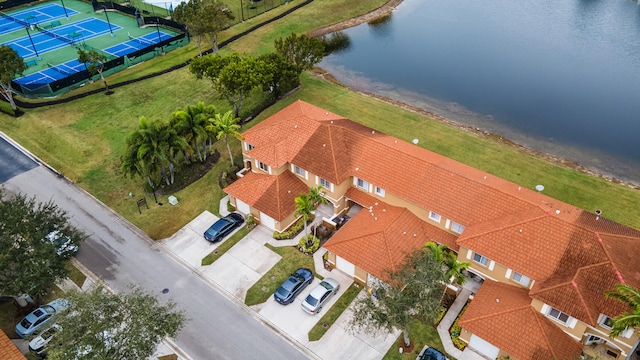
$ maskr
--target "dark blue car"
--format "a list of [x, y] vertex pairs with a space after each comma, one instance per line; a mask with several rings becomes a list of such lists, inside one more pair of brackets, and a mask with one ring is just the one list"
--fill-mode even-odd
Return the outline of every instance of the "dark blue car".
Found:
[[299, 268], [278, 288], [274, 294], [275, 300], [282, 305], [286, 305], [292, 303], [296, 296], [313, 281], [313, 275], [312, 271], [306, 268]]
[[205, 239], [211, 242], [217, 242], [221, 240], [244, 222], [243, 216], [237, 213], [232, 213], [215, 222], [204, 234]]
[[422, 350], [420, 354], [418, 355], [417, 360], [447, 360], [447, 359], [444, 354], [443, 354], [439, 351], [431, 347], [427, 346], [425, 346]]

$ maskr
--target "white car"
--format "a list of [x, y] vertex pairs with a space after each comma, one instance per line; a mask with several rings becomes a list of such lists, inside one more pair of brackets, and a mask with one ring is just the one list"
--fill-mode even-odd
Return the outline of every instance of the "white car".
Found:
[[48, 303], [36, 309], [23, 318], [21, 322], [17, 324], [15, 328], [16, 334], [22, 338], [26, 338], [32, 335], [37, 331], [42, 328], [52, 319], [53, 315], [64, 310], [69, 307], [69, 303], [66, 299], [60, 298]]
[[339, 287], [339, 283], [334, 279], [328, 278], [323, 280], [323, 281], [313, 289], [301, 304], [302, 309], [306, 312], [313, 315], [319, 313], [328, 300], [338, 291]]
[[54, 334], [61, 329], [59, 325], [53, 324], [51, 327], [44, 331], [38, 336], [32, 339], [29, 343], [29, 350], [34, 352], [40, 355], [44, 355], [46, 352], [46, 347], [53, 337]]
[[73, 256], [77, 253], [78, 249], [77, 245], [72, 243], [70, 237], [62, 233], [58, 230], [55, 230], [46, 235], [47, 240], [51, 242], [55, 246], [57, 255], [65, 258], [69, 258]]

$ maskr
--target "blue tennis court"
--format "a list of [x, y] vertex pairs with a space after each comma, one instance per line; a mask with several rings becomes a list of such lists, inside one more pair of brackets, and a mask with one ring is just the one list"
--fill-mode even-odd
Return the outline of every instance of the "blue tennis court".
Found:
[[86, 69], [85, 64], [81, 63], [76, 59], [74, 59], [64, 63], [56, 65], [48, 64], [49, 68], [23, 77], [14, 81], [22, 85], [42, 85], [50, 83], [54, 81], [59, 80], [78, 72]]
[[[33, 7], [21, 11], [5, 13], [14, 19], [3, 16], [0, 17], [0, 35], [10, 33], [19, 30], [24, 30], [25, 27], [32, 24], [39, 24], [43, 26], [47, 25], [45, 23], [65, 17], [65, 8], [55, 3], [51, 3]], [[66, 8], [66, 13], [71, 16], [79, 13], [71, 8]]]
[[[59, 48], [86, 40], [103, 34], [110, 33], [109, 24], [102, 20], [95, 18], [88, 18], [80, 21], [47, 30], [49, 33], [36, 29], [31, 32], [31, 41], [28, 35], [12, 41], [5, 44], [11, 47], [24, 59], [35, 56], [31, 42], [32, 41], [39, 55]], [[121, 29], [119, 25], [111, 24], [111, 28], [115, 31]]]
[[152, 45], [154, 45], [162, 41], [172, 38], [173, 36], [160, 31], [159, 33], [150, 33], [140, 37], [134, 38], [130, 40], [123, 43], [112, 46], [104, 50], [105, 52], [113, 55], [118, 57], [129, 54]]

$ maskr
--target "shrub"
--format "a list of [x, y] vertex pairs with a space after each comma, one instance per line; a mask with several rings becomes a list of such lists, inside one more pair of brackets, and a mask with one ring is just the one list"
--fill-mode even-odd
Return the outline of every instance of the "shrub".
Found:
[[[304, 237], [301, 238], [298, 245], [298, 249], [304, 253], [307, 254], [312, 254], [316, 251], [317, 251], [320, 245], [320, 239], [310, 234], [308, 236]], [[313, 239], [313, 242], [311, 246], [308, 246], [307, 241], [307, 239]]]
[[234, 206], [231, 204], [229, 200], [227, 202], [227, 210], [228, 212], [232, 212], [236, 210]]
[[255, 219], [253, 216], [254, 215], [248, 214], [250, 215], [246, 215], [245, 218], [246, 226], [250, 229], [254, 228], [256, 226]]
[[304, 221], [301, 217], [297, 222], [292, 225], [289, 229], [283, 232], [280, 232], [274, 231], [273, 236], [273, 238], [277, 240], [281, 240], [290, 239], [296, 236], [304, 227]]

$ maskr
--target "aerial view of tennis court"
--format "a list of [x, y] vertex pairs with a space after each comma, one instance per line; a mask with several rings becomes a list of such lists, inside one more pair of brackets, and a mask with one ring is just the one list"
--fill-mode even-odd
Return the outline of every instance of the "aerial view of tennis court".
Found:
[[[138, 9], [119, 6], [116, 10], [113, 3], [89, 3], [78, 0], [67, 0], [61, 3], [57, 2], [43, 2], [35, 5], [0, 11], [0, 43], [14, 49], [24, 60], [28, 68], [21, 77], [14, 81], [23, 95], [54, 95], [64, 88], [78, 83], [78, 75], [83, 73], [88, 81], [87, 66], [77, 60], [79, 49], [87, 51], [94, 50], [105, 56], [107, 68], [117, 71], [139, 62], [186, 44], [188, 40], [180, 31], [179, 25], [158, 17], [144, 18]], [[62, 81], [72, 77], [72, 81]]]

